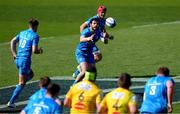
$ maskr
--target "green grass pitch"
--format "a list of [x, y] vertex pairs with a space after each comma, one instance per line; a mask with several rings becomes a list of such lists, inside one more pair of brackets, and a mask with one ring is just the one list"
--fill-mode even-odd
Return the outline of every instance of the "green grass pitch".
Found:
[[99, 77], [114, 77], [123, 72], [127, 72], [135, 76], [142, 76], [153, 75], [156, 69], [160, 66], [168, 66], [171, 70], [171, 74], [178, 76], [180, 75], [180, 60], [179, 62], [180, 54], [180, 48], [179, 44], [180, 40], [180, 1], [178, 0], [116, 0], [108, 1], [86, 0], [11, 0], [1, 0], [0, 5], [0, 60], [0, 87], [17, 84], [17, 75], [18, 73], [13, 62], [10, 51], [10, 46], [7, 42], [12, 38], [20, 31], [27, 28], [27, 19], [33, 17], [38, 19], [40, 23], [38, 34], [41, 36], [40, 46], [42, 46], [44, 50], [43, 55], [33, 55], [32, 60], [32, 67], [35, 73], [34, 81], [45, 75], [50, 76], [70, 76], [73, 72], [77, 65], [74, 54], [75, 48], [79, 40], [79, 27], [81, 23], [85, 21], [91, 16], [95, 15], [98, 5], [104, 5], [108, 7], [107, 15], [115, 18], [117, 22], [117, 26], [113, 29], [107, 28], [107, 31], [115, 36], [115, 39], [106, 45], [100, 42], [97, 44], [103, 55], [103, 60], [97, 64], [98, 74]]

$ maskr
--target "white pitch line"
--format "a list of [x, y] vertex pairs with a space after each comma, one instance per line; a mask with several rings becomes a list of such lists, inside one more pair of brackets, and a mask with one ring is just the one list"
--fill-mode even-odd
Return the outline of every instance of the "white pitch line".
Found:
[[[52, 76], [54, 77], [49, 77], [53, 80], [73, 80], [75, 79], [70, 76]], [[132, 78], [132, 81], [135, 82], [145, 82], [150, 78]], [[118, 81], [118, 79], [116, 78], [100, 78], [102, 79], [98, 78], [97, 81]], [[17, 86], [15, 85], [10, 85], [12, 86], [1, 87], [0, 90], [5, 89], [11, 88]], [[176, 79], [180, 77], [180, 76], [177, 76], [172, 78], [176, 81], [174, 82], [180, 82], [180, 79]], [[34, 80], [36, 81], [31, 81], [27, 82], [27, 84], [31, 84], [37, 82], [39, 82], [39, 80]]]
[[[15, 102], [16, 106], [24, 105], [28, 103], [28, 100], [24, 100], [26, 101], [21, 101], [16, 103]], [[110, 89], [103, 89], [103, 93], [106, 93], [113, 90], [114, 89], [116, 88], [112, 88]], [[139, 88], [140, 89], [144, 87], [145, 86], [136, 86], [129, 88], [132, 89], [138, 89]], [[0, 105], [0, 109], [5, 108], [7, 108], [7, 105]], [[57, 96], [62, 99], [65, 98], [65, 95], [59, 95], [61, 96]]]
[[151, 24], [143, 25], [135, 26], [131, 27], [134, 29], [141, 28], [151, 27], [161, 25], [165, 25], [176, 24], [180, 24], [180, 21], [173, 21], [171, 22], [165, 22], [161, 23]]

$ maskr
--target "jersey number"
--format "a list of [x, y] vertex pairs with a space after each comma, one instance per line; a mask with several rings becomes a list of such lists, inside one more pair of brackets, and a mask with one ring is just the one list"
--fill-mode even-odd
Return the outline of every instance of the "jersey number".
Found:
[[36, 107], [33, 113], [34, 114], [40, 114], [41, 107]]
[[149, 94], [151, 95], [155, 95], [156, 91], [156, 86], [152, 86], [151, 85]]
[[24, 48], [26, 44], [26, 40], [25, 39], [20, 42], [20, 47], [23, 48]]

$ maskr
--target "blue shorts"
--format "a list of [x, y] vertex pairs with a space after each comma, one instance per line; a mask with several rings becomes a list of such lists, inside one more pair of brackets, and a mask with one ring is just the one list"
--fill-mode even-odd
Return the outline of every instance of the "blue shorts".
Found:
[[76, 59], [78, 63], [79, 64], [83, 62], [86, 62], [90, 64], [95, 64], [94, 57], [92, 53], [93, 52], [83, 51], [82, 51], [78, 49], [76, 49], [76, 54], [75, 52], [76, 56]]
[[18, 68], [20, 76], [21, 75], [29, 75], [31, 71], [31, 60], [29, 59], [16, 58], [15, 63], [17, 68]]

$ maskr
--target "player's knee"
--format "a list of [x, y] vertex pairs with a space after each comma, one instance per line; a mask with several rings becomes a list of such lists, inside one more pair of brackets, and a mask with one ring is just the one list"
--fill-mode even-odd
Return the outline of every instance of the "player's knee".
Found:
[[98, 62], [102, 60], [102, 55], [103, 54], [99, 53], [95, 55], [94, 58], [95, 62]]

